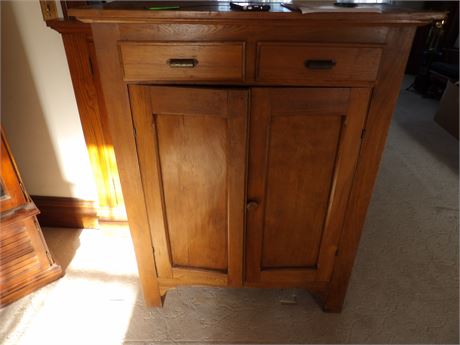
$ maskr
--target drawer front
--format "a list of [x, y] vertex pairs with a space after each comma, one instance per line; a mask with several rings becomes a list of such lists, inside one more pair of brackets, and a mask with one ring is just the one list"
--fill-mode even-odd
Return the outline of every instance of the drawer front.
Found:
[[377, 77], [382, 48], [375, 46], [358, 46], [336, 45], [309, 44], [289, 43], [285, 44], [275, 43], [258, 43], [258, 57], [257, 80], [271, 82], [304, 83], [313, 83], [322, 85], [333, 82], [374, 82]]
[[183, 81], [240, 81], [244, 79], [244, 42], [226, 43], [167, 43], [123, 42], [120, 46], [125, 81], [144, 81], [151, 80], [168, 81], [172, 80]]

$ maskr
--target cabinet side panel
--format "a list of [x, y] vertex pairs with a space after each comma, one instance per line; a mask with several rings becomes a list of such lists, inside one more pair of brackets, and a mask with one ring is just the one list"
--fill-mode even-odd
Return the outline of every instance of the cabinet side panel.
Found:
[[332, 276], [331, 282], [327, 290], [319, 296], [324, 302], [324, 309], [328, 311], [337, 312], [341, 310], [343, 304], [359, 242], [367, 210], [371, 197], [387, 135], [391, 119], [399, 92], [400, 86], [416, 28], [412, 27], [395, 28], [390, 29], [387, 39], [387, 45], [383, 53], [378, 80], [373, 92], [365, 127], [365, 135], [363, 139], [347, 209], [337, 257]]
[[[105, 103], [109, 117], [109, 125], [114, 147], [128, 218], [129, 225], [137, 259], [139, 275], [146, 304], [150, 306], [161, 306], [161, 300], [149, 226], [135, 140], [127, 85], [123, 83], [121, 67], [116, 43], [119, 38], [118, 25], [114, 24], [93, 24], [92, 28]], [[141, 104], [143, 99], [138, 100]]]

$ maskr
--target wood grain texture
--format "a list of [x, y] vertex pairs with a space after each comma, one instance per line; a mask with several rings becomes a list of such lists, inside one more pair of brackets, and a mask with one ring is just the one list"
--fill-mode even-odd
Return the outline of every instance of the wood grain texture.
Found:
[[318, 253], [317, 265], [318, 271], [316, 278], [317, 281], [329, 281], [331, 276], [343, 223], [358, 156], [362, 138], [362, 133], [367, 112], [371, 93], [371, 89], [367, 88], [352, 88], [350, 95], [350, 100], [343, 126], [335, 165], [335, 170], [332, 182], [327, 213], [324, 222], [324, 233]]
[[[381, 25], [395, 24], [404, 25], [416, 25], [425, 24], [434, 19], [442, 19], [445, 14], [438, 12], [420, 11], [393, 6], [382, 6], [381, 14], [359, 12], [315, 13], [306, 14], [294, 13], [276, 3], [272, 3], [271, 12], [252, 12], [232, 11], [229, 6], [223, 6], [216, 2], [174, 2], [180, 6], [180, 10], [166, 11], [146, 11], [147, 2], [139, 2], [119, 1], [100, 6], [89, 7], [69, 10], [69, 14], [76, 17], [85, 22], [111, 23], [115, 22], [134, 23], [192, 23], [196, 21], [213, 23], [232, 22], [257, 21], [264, 24], [290, 25], [294, 24], [315, 26], [319, 22], [331, 25], [338, 23], [354, 24], [358, 23], [362, 25], [366, 24]], [[168, 5], [172, 2], [159, 2], [155, 6]]]
[[158, 284], [149, 225], [141, 179], [133, 128], [128, 91], [127, 87], [123, 82], [122, 72], [118, 57], [118, 50], [114, 42], [118, 41], [118, 27], [115, 25], [93, 26], [93, 35], [105, 102], [109, 114], [109, 123], [116, 155], [116, 159], [124, 197], [132, 239], [134, 244], [140, 279], [146, 304], [152, 306], [158, 306], [162, 304]]
[[[258, 62], [257, 73], [256, 79], [259, 81], [273, 81], [280, 82], [284, 81], [294, 83], [298, 82], [323, 83], [330, 83], [336, 81], [349, 81], [373, 82], [377, 77], [380, 57], [382, 52], [382, 48], [374, 46], [326, 44], [286, 43], [276, 43], [264, 42], [257, 45]], [[305, 62], [309, 60], [328, 60], [333, 61], [335, 65], [328, 69], [313, 69], [305, 66]]]
[[10, 212], [2, 213], [0, 215], [0, 219], [1, 225], [6, 227], [7, 226], [18, 221], [21, 217], [23, 218], [27, 218], [33, 216], [35, 216], [41, 212], [36, 208], [36, 207], [33, 202], [28, 202], [25, 206], [18, 208], [15, 209]]
[[[165, 207], [168, 218], [168, 229], [171, 245], [173, 265], [177, 266], [219, 270], [226, 271], [228, 263], [227, 242], [227, 223], [228, 219], [227, 204], [227, 146], [226, 119], [213, 116], [187, 116], [165, 115], [161, 113], [155, 113], [158, 139], [159, 155], [165, 200]], [[167, 93], [163, 93], [162, 97], [169, 98]], [[171, 96], [170, 101], [174, 101], [175, 96]]]
[[[96, 148], [100, 159], [100, 167], [92, 166], [93, 171], [97, 169], [101, 170], [102, 180], [97, 180], [96, 185], [98, 189], [98, 194], [105, 193], [102, 197], [102, 202], [98, 199], [98, 216], [101, 221], [127, 222], [127, 218], [117, 165], [114, 151], [113, 142], [109, 128], [109, 114], [106, 107], [102, 90], [101, 79], [99, 71], [94, 43], [92, 39], [88, 39], [89, 58], [91, 63], [90, 67], [92, 72], [99, 110], [99, 121], [102, 127], [102, 136], [104, 140], [104, 145], [95, 147], [87, 144], [87, 148], [89, 153]], [[92, 130], [96, 132], [99, 128], [96, 125]]]
[[[122, 222], [126, 221], [126, 215], [116, 163], [108, 123], [107, 114], [100, 84], [100, 79], [95, 51], [90, 25], [82, 23], [74, 19], [55, 19], [46, 21], [47, 25], [62, 34], [66, 54], [83, 131], [93, 174], [96, 184], [98, 196], [98, 216], [100, 220]], [[67, 8], [78, 6], [79, 1], [62, 3], [63, 11]]]
[[265, 208], [264, 227], [262, 247], [262, 269], [289, 267], [315, 267], [327, 207], [342, 124], [341, 116], [298, 116], [276, 117], [271, 120], [266, 174], [267, 184], [265, 194]]
[[22, 182], [17, 172], [17, 169], [14, 162], [11, 158], [10, 149], [4, 137], [3, 131], [2, 130], [0, 160], [1, 168], [0, 181], [2, 192], [0, 199], [0, 212], [3, 214], [8, 211], [25, 206], [28, 201], [25, 192], [21, 186]]
[[[128, 42], [124, 42], [120, 44], [120, 51], [123, 64], [125, 81], [168, 80], [198, 80], [202, 81], [211, 80], [227, 81], [228, 80], [235, 80], [239, 81], [244, 79], [244, 43], [227, 43], [215, 42], [189, 43], [185, 42], [177, 43]], [[193, 67], [173, 67], [169, 64], [171, 59], [194, 59], [197, 65]]]
[[415, 30], [414, 26], [406, 28], [392, 28], [388, 37], [388, 45], [382, 57], [382, 63], [380, 77], [374, 90], [372, 99], [366, 121], [365, 134], [361, 148], [349, 200], [337, 257], [332, 276], [331, 282], [327, 289], [319, 295], [324, 304], [323, 307], [326, 311], [339, 312], [342, 308], [350, 278], [361, 235], [363, 225], [377, 175], [380, 161], [394, 108], [399, 94], [399, 90]]
[[[49, 265], [49, 261], [47, 256], [47, 252], [41, 247], [41, 240], [37, 233], [33, 217], [21, 220], [9, 226], [2, 237], [1, 245], [2, 261], [0, 279], [0, 290], [7, 292], [17, 288], [21, 288], [27, 284], [27, 280], [31, 279], [42, 271], [47, 269]], [[17, 259], [24, 259], [20, 261]]]
[[347, 113], [348, 106], [350, 95], [350, 88], [312, 88], [307, 90], [294, 88], [283, 89], [279, 89], [280, 92], [270, 92], [270, 101], [271, 117], [303, 116], [307, 115], [324, 116], [331, 116], [329, 115], [341, 116]]
[[[299, 282], [328, 280], [332, 270], [346, 204], [361, 141], [361, 131], [363, 127], [370, 93], [370, 89], [306, 89], [272, 88], [268, 89], [253, 89], [250, 147], [248, 199], [257, 201], [258, 206], [248, 212], [247, 278], [251, 282], [260, 281], [284, 281]], [[279, 101], [284, 98], [288, 99], [283, 102]]]
[[174, 278], [174, 270], [181, 267], [184, 276], [195, 269], [216, 270], [226, 273], [232, 278], [232, 284], [242, 284], [242, 239], [244, 200], [244, 172], [247, 101], [247, 91], [202, 88], [130, 86], [130, 90], [137, 145], [150, 218], [152, 237], [159, 254], [156, 254], [161, 278]]
[[227, 285], [233, 287], [242, 287], [244, 279], [244, 244], [246, 187], [247, 163], [248, 141], [248, 128], [250, 93], [246, 90], [234, 90], [228, 90], [227, 105], [228, 111], [227, 140], [228, 153], [227, 160], [227, 167], [228, 171], [227, 180], [228, 200], [228, 256]]
[[97, 187], [99, 212], [102, 218], [113, 220], [126, 220], [126, 215], [124, 209], [124, 205], [111, 137], [108, 127], [108, 117], [103, 98], [100, 84], [100, 80], [93, 42], [89, 40], [88, 33], [66, 33], [62, 35], [74, 91], [91, 166]]
[[[248, 21], [243, 24], [233, 24], [219, 23], [209, 24], [197, 22], [192, 24], [182, 24], [166, 23], [154, 25], [144, 24], [120, 24], [120, 36], [122, 41], [144, 41], [177, 42], [197, 41], [202, 42], [237, 41], [246, 41], [247, 43], [265, 41], [269, 38], [272, 42], [297, 42], [334, 43], [384, 44], [388, 31], [388, 27], [382, 26], [354, 26], [336, 23], [332, 26], [323, 25], [307, 26], [289, 25], [291, 26], [277, 25], [271, 26], [252, 21]], [[89, 24], [80, 23], [84, 26]]]
[[[160, 304], [166, 290], [184, 284], [274, 287], [304, 287], [320, 296], [326, 310], [339, 310], [343, 302], [394, 103], [415, 26], [443, 17], [443, 13], [407, 11], [387, 6], [381, 15], [360, 13], [299, 15], [276, 7], [271, 13], [244, 13], [221, 10], [209, 2], [203, 10], [147, 11], [140, 9], [144, 4], [125, 4], [116, 2], [98, 8], [71, 10], [84, 21], [92, 22], [98, 60], [104, 63], [101, 72], [106, 103], [110, 102], [111, 126], [143, 288], [150, 304]], [[184, 77], [179, 74], [170, 76], [158, 66], [148, 67], [151, 60], [164, 60], [165, 46], [190, 52], [190, 46], [211, 46], [244, 43], [244, 61], [239, 62], [245, 79], [227, 79], [221, 76], [209, 81], [204, 76]], [[135, 72], [140, 65], [142, 74], [155, 72], [146, 79], [131, 79], [129, 89], [120, 53], [125, 45], [132, 49], [128, 55]], [[335, 69], [304, 75], [303, 62], [307, 59], [335, 59]], [[226, 63], [234, 67], [239, 56]], [[246, 116], [250, 116], [250, 126], [246, 126]]]
[[165, 289], [168, 289], [183, 285], [198, 285], [221, 286], [227, 286], [228, 282], [228, 275], [224, 273], [219, 272], [215, 272], [207, 270], [193, 270], [181, 268], [173, 268], [173, 279], [165, 278], [159, 278], [159, 282], [161, 287]]
[[[257, 202], [258, 206], [248, 212], [247, 246], [246, 248], [247, 280], [253, 282], [264, 278], [273, 281], [276, 271], [263, 275], [263, 269], [302, 267], [312, 269], [302, 271], [307, 276], [314, 277], [317, 254], [322, 233], [335, 160], [342, 124], [342, 115], [346, 114], [349, 89], [266, 89], [254, 88], [252, 92], [252, 97], [248, 191], [248, 199]], [[300, 277], [302, 272], [298, 272], [290, 277]], [[284, 275], [280, 269], [279, 274]]]
[[164, 195], [162, 179], [158, 154], [157, 128], [153, 118], [153, 112], [150, 100], [150, 90], [146, 87], [134, 85], [130, 85], [129, 88], [131, 107], [132, 111], [133, 125], [136, 130], [136, 148], [138, 157], [141, 167], [142, 183], [145, 195], [146, 208], [148, 213], [149, 229], [151, 235], [158, 276], [162, 278], [172, 278], [172, 262], [170, 246], [166, 220], [166, 214], [164, 211]]
[[35, 195], [31, 196], [33, 201], [40, 211], [38, 218], [41, 226], [60, 227], [65, 227], [77, 229], [87, 228], [90, 229], [95, 229], [99, 227], [98, 209], [94, 201], [83, 200], [75, 198], [64, 197], [42, 196]]
[[91, 39], [91, 24], [83, 23], [75, 19], [52, 19], [46, 21], [46, 25], [56, 31], [62, 34], [65, 33], [70, 33], [87, 34]]
[[[21, 186], [21, 179], [6, 139], [2, 130], [1, 137], [2, 142], [1, 157], [1, 179], [8, 182], [6, 190], [19, 190], [19, 194], [9, 193], [10, 202], [2, 205], [0, 216], [1, 225], [0, 231], [0, 307], [10, 303], [46, 284], [62, 276], [63, 272], [60, 266], [55, 263], [43, 238], [36, 216], [39, 212], [26, 192]], [[8, 179], [6, 174], [11, 175]]]

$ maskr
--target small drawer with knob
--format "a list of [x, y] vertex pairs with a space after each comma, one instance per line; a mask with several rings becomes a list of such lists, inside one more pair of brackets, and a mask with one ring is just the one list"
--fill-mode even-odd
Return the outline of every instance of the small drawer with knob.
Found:
[[125, 81], [244, 81], [244, 42], [164, 42], [120, 42], [120, 51]]
[[280, 43], [260, 42], [257, 48], [257, 71], [256, 80], [262, 82], [280, 82], [290, 84], [317, 85], [329, 85], [334, 83], [355, 85], [356, 84], [371, 84], [377, 79], [379, 64], [382, 52], [382, 48], [376, 45], [321, 44], [307, 43]]

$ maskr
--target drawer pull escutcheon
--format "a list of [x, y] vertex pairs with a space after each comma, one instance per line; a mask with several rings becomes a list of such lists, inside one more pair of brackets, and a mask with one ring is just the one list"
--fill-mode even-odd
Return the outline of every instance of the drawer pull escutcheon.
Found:
[[199, 61], [193, 58], [176, 58], [174, 59], [169, 59], [167, 62], [168, 66], [172, 68], [193, 68], [197, 66], [198, 62]]
[[315, 70], [322, 69], [332, 69], [336, 64], [337, 63], [333, 60], [305, 60], [305, 62], [304, 63], [306, 68], [313, 69], [317, 69]]

